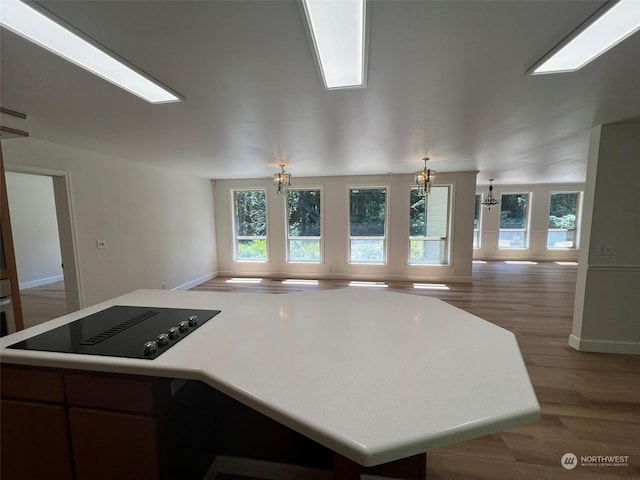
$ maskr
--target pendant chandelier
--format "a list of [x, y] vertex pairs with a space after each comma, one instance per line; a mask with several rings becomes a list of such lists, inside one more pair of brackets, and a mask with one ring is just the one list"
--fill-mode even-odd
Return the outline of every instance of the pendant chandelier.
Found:
[[416, 172], [414, 180], [418, 187], [418, 196], [425, 197], [430, 194], [431, 187], [435, 180], [435, 172], [427, 168], [427, 161], [429, 160], [428, 156], [423, 158], [424, 164], [424, 169]]
[[290, 185], [290, 174], [286, 173], [284, 169], [285, 164], [280, 162], [281, 171], [273, 175], [273, 180], [275, 185], [277, 189], [277, 194], [286, 194]]
[[489, 192], [487, 196], [481, 203], [481, 204], [489, 209], [493, 206], [499, 205], [499, 201], [494, 197], [493, 192], [493, 187], [492, 182], [495, 180], [492, 178], [493, 179], [489, 179], [490, 183], [489, 190]]

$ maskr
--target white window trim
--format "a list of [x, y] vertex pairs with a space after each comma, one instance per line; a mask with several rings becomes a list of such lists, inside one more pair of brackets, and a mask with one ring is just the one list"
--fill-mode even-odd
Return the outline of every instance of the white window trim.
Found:
[[[389, 220], [391, 196], [391, 192], [390, 184], [358, 184], [356, 185], [347, 185], [346, 189], [347, 221], [347, 264], [352, 265], [361, 265], [380, 266], [389, 264]], [[351, 214], [350, 194], [352, 189], [385, 189], [385, 214], [384, 237], [352, 237], [358, 239], [382, 239], [384, 247], [384, 261], [379, 263], [359, 262], [355, 262], [351, 261], [351, 244], [352, 238], [350, 233], [351, 229]]]
[[[481, 197], [480, 198], [478, 221], [478, 227], [477, 231], [478, 233], [477, 237], [478, 239], [477, 246], [472, 246], [473, 250], [478, 250], [482, 249], [482, 240], [483, 234], [482, 236], [483, 223], [484, 211], [482, 203], [481, 203], [484, 199], [484, 193], [480, 192], [476, 192], [476, 194], [474, 197], [474, 203], [477, 196]], [[475, 232], [476, 230], [474, 227], [473, 231]], [[475, 208], [475, 202], [474, 204], [474, 210]]]
[[[448, 187], [447, 226], [447, 237], [412, 237], [408, 231], [407, 251], [406, 262], [409, 267], [439, 267], [450, 266], [452, 262], [452, 228], [453, 220], [454, 184], [436, 184], [432, 187]], [[415, 263], [411, 263], [411, 240], [428, 240], [439, 241], [446, 240], [446, 256], [445, 263], [429, 264]], [[411, 191], [418, 188], [414, 185], [409, 186], [409, 200]]]
[[[263, 264], [270, 263], [271, 254], [270, 253], [270, 249], [271, 245], [269, 233], [269, 211], [268, 188], [263, 186], [257, 186], [255, 187], [250, 187], [232, 188], [230, 189], [231, 201], [230, 200], [231, 208], [232, 227], [231, 232], [232, 239], [233, 261], [235, 263], [258, 263]], [[265, 191], [265, 211], [266, 225], [265, 238], [267, 245], [267, 258], [264, 260], [238, 259], [238, 242], [236, 217], [235, 204], [235, 192], [241, 192], [244, 191]], [[260, 239], [264, 237], [256, 237]]]
[[292, 261], [290, 258], [290, 243], [289, 228], [288, 195], [285, 196], [285, 213], [285, 262], [292, 264], [319, 265], [325, 263], [324, 246], [325, 221], [324, 218], [324, 192], [322, 186], [301, 186], [297, 187], [289, 187], [289, 190], [296, 190], [300, 191], [309, 190], [318, 190], [320, 193], [320, 237], [292, 237], [295, 239], [314, 239], [319, 238], [320, 242], [320, 261]]

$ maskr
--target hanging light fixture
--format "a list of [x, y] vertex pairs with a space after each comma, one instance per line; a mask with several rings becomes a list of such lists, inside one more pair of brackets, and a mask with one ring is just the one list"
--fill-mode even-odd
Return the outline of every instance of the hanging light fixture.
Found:
[[415, 177], [415, 182], [418, 187], [418, 195], [422, 197], [428, 196], [430, 193], [431, 187], [435, 180], [435, 172], [427, 168], [427, 161], [429, 160], [428, 156], [423, 158], [424, 164], [424, 169], [416, 172]]
[[489, 179], [490, 183], [489, 190], [487, 197], [481, 202], [481, 204], [489, 209], [493, 206], [499, 205], [499, 201], [494, 197], [493, 192], [493, 187], [492, 182], [495, 180], [492, 178], [493, 179]]
[[281, 168], [281, 172], [277, 173], [273, 175], [273, 180], [275, 185], [277, 189], [277, 194], [286, 194], [290, 185], [290, 174], [286, 173], [284, 169], [285, 164], [283, 163], [278, 164]]

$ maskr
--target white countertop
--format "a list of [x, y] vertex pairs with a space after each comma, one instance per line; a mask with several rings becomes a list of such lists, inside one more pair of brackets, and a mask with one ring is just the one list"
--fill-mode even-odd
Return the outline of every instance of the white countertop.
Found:
[[[347, 289], [283, 294], [140, 290], [0, 339], [0, 361], [9, 363], [202, 380], [230, 396], [366, 467], [383, 463], [535, 421], [541, 412], [513, 333], [431, 297], [352, 287]], [[221, 313], [154, 360], [127, 359], [88, 355], [12, 350], [6, 346], [113, 305], [128, 305], [204, 309], [221, 309]]]

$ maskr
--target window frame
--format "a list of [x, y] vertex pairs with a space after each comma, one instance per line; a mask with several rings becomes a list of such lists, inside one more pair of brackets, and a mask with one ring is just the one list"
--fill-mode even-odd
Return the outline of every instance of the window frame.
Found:
[[[347, 264], [352, 265], [366, 265], [377, 266], [389, 264], [389, 257], [388, 252], [390, 200], [390, 184], [367, 184], [365, 185], [347, 185], [346, 189], [347, 201]], [[351, 190], [369, 190], [381, 189], [385, 189], [385, 211], [384, 234], [382, 237], [376, 236], [351, 236]], [[352, 261], [352, 242], [354, 239], [367, 240], [377, 240], [382, 239], [383, 243], [383, 262], [370, 262]]]
[[[533, 201], [533, 197], [532, 192], [520, 191], [514, 192], [501, 192], [500, 197], [500, 217], [502, 212], [502, 207], [505, 203], [503, 197], [506, 195], [527, 195], [527, 200], [525, 222], [525, 227], [522, 229], [506, 229], [501, 227], [501, 218], [499, 218], [498, 231], [498, 239], [497, 246], [498, 250], [514, 250], [518, 251], [528, 250], [531, 248], [530, 241], [530, 236], [531, 208]], [[517, 247], [509, 246], [510, 247], [500, 246], [500, 234], [505, 231], [510, 232], [523, 231], [523, 247]]]
[[[475, 200], [478, 204], [478, 228], [473, 228], [472, 246], [473, 250], [478, 250], [482, 248], [482, 237], [483, 213], [484, 209], [482, 203], [484, 196], [484, 194], [480, 192], [476, 192], [475, 196]], [[475, 202], [474, 204], [474, 221], [475, 219]]]
[[[547, 213], [546, 217], [547, 221], [547, 235], [545, 241], [545, 249], [552, 251], [567, 251], [578, 250], [579, 246], [579, 238], [582, 203], [583, 192], [578, 190], [570, 190], [566, 191], [553, 191], [549, 192], [548, 199]], [[571, 231], [567, 229], [552, 229], [548, 227], [548, 220], [551, 213], [551, 197], [556, 194], [573, 194], [577, 195], [576, 204], [575, 222], [574, 237], [574, 244], [570, 247], [549, 247], [548, 241], [549, 233], [553, 231]]]
[[[269, 209], [268, 190], [266, 187], [243, 187], [239, 188], [230, 188], [231, 198], [232, 229], [233, 261], [237, 263], [270, 263]], [[260, 191], [264, 192], [265, 198], [265, 236], [238, 236], [237, 229], [238, 224], [237, 219], [236, 204], [235, 200], [236, 196], [236, 192], [247, 192]], [[266, 243], [266, 259], [242, 259], [238, 258], [238, 246], [240, 240], [258, 240], [263, 238]]]
[[[285, 198], [285, 262], [292, 264], [310, 264], [315, 265], [324, 263], [324, 197], [323, 188], [320, 186], [300, 186], [296, 187], [289, 187], [288, 191], [310, 191], [312, 190], [319, 191], [320, 197], [320, 237], [309, 236], [291, 237], [289, 230], [289, 197], [288, 192]], [[317, 261], [307, 261], [291, 260], [290, 251], [290, 244], [291, 238], [304, 240], [307, 239], [319, 239], [319, 247], [320, 259]]]
[[[411, 236], [411, 227], [410, 216], [411, 192], [418, 189], [415, 185], [410, 186], [408, 191], [409, 195], [408, 212], [409, 225], [407, 249], [407, 265], [411, 267], [417, 267], [446, 266], [451, 265], [451, 258], [452, 254], [451, 247], [451, 239], [453, 210], [452, 206], [453, 202], [453, 184], [441, 184], [432, 186], [432, 191], [436, 188], [447, 188], [446, 237]], [[412, 263], [411, 258], [411, 242], [416, 240], [421, 241], [436, 241], [440, 242], [445, 241], [444, 246], [445, 252], [444, 257], [444, 261], [440, 263]], [[428, 208], [428, 199], [427, 201], [427, 210]]]

